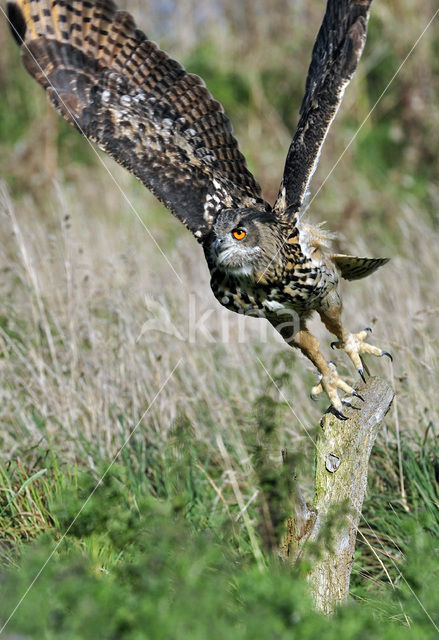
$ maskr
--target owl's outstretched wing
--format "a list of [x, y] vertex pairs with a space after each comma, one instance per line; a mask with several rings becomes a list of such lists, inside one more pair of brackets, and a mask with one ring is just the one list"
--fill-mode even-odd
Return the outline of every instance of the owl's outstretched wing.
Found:
[[344, 91], [355, 71], [364, 47], [371, 0], [328, 0], [325, 15], [314, 45], [311, 63], [307, 74], [305, 93], [300, 110], [300, 118], [287, 155], [284, 173], [274, 209], [281, 215], [285, 211], [289, 214], [294, 214], [301, 208], [312, 176], [318, 162], [320, 151], [330, 126], [342, 101]]
[[259, 186], [247, 168], [245, 160], [232, 133], [232, 127], [219, 102], [214, 99], [198, 76], [188, 73], [137, 28], [131, 15], [118, 10], [112, 0], [16, 0], [8, 4], [8, 15], [15, 38], [21, 44], [23, 61], [27, 70], [44, 88], [51, 103], [63, 117], [78, 128], [82, 134], [106, 151], [144, 183], [194, 234], [201, 241], [208, 232], [219, 210], [235, 206], [264, 206]]

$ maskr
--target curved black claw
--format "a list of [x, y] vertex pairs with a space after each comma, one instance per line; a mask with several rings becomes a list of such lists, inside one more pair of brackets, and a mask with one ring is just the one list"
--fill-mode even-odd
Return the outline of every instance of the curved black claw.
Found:
[[310, 399], [315, 402], [316, 402], [318, 398], [316, 397], [318, 396], [316, 396], [311, 393], [310, 394]]
[[393, 357], [390, 353], [386, 351], [382, 351], [381, 356], [386, 356], [391, 360], [389, 361], [393, 362]]
[[364, 383], [366, 383], [366, 379], [364, 374], [364, 370], [361, 368], [357, 370], [359, 371], [358, 372], [360, 376]]
[[369, 376], [370, 376], [370, 371], [362, 355], [360, 355], [360, 359], [362, 364], [362, 367], [365, 373]]
[[353, 395], [355, 397], [359, 398], [360, 400], [364, 402], [365, 401], [364, 399], [358, 392], [354, 391], [350, 394]]
[[373, 328], [367, 327], [364, 329], [367, 333], [368, 332], [372, 333], [372, 329]]
[[334, 350], [334, 349], [338, 348], [339, 343], [338, 341], [334, 341], [330, 343], [330, 348]]
[[361, 407], [357, 407], [353, 405], [346, 400], [342, 400], [342, 403], [343, 405], [355, 410], [361, 410]]
[[348, 417], [344, 415], [341, 411], [332, 406], [327, 410], [327, 413], [331, 413], [340, 420], [344, 421], [348, 420]]

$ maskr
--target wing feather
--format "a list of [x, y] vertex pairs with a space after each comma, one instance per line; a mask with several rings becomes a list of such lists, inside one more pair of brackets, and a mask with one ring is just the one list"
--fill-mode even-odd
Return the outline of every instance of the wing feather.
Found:
[[364, 47], [371, 0], [328, 0], [325, 15], [314, 45], [311, 62], [308, 72], [304, 97], [301, 105], [299, 121], [288, 152], [283, 177], [274, 210], [281, 216], [285, 211], [289, 216], [297, 213], [302, 206], [327, 133], [341, 103], [344, 91], [355, 71]]
[[254, 206], [268, 207], [261, 197], [260, 187], [251, 174], [232, 134], [232, 127], [221, 106], [211, 95], [199, 77], [186, 71], [140, 31], [129, 13], [118, 10], [112, 0], [17, 0], [7, 6], [15, 38], [22, 42], [22, 57], [26, 69], [46, 90], [49, 100], [62, 116], [134, 174], [202, 241], [222, 208]]

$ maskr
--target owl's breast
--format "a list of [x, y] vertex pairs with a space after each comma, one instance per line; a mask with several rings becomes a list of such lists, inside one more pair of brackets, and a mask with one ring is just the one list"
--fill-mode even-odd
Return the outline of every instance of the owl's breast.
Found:
[[298, 264], [292, 265], [291, 269], [285, 269], [283, 274], [282, 283], [282, 287], [277, 299], [284, 301], [289, 305], [298, 310], [311, 310], [317, 307], [322, 299], [333, 289], [338, 285], [338, 276], [336, 271], [324, 261], [317, 261], [309, 260]]
[[324, 263], [318, 263], [311, 261], [304, 261], [299, 264], [291, 264], [291, 268], [285, 267], [280, 275], [274, 276], [269, 279], [261, 279], [245, 277], [240, 278], [226, 274], [219, 269], [212, 269], [211, 274], [211, 287], [216, 298], [224, 306], [233, 311], [250, 315], [264, 316], [266, 311], [270, 314], [287, 309], [291, 309], [301, 313], [309, 311], [318, 307], [320, 301], [338, 284], [338, 277], [336, 272]]
[[263, 313], [265, 308], [263, 303], [267, 298], [267, 292], [264, 285], [259, 284], [255, 280], [245, 277], [241, 278], [234, 276], [228, 275], [219, 269], [213, 269], [211, 272], [211, 287], [214, 294], [218, 301], [224, 306], [230, 310], [240, 313], [251, 315], [260, 315], [263, 317]]

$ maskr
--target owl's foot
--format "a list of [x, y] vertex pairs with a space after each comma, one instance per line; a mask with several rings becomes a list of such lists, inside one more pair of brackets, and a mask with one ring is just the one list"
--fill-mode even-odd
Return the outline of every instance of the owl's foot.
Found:
[[353, 363], [363, 381], [365, 381], [365, 377], [364, 372], [365, 368], [361, 358], [361, 354], [371, 354], [379, 357], [386, 356], [393, 360], [391, 354], [379, 348], [364, 342], [368, 335], [373, 330], [367, 328], [356, 334], [347, 334], [347, 337], [344, 341], [340, 340], [331, 343], [331, 348], [343, 349], [347, 354]]
[[328, 362], [329, 370], [327, 374], [320, 376], [320, 380], [318, 384], [311, 389], [311, 398], [316, 400], [316, 396], [323, 392], [327, 394], [331, 403], [333, 413], [340, 419], [345, 420], [348, 418], [342, 413], [343, 405], [352, 407], [349, 401], [345, 398], [340, 399], [338, 392], [339, 389], [346, 394], [363, 400], [363, 398], [348, 384], [338, 375], [336, 365], [332, 362]]

